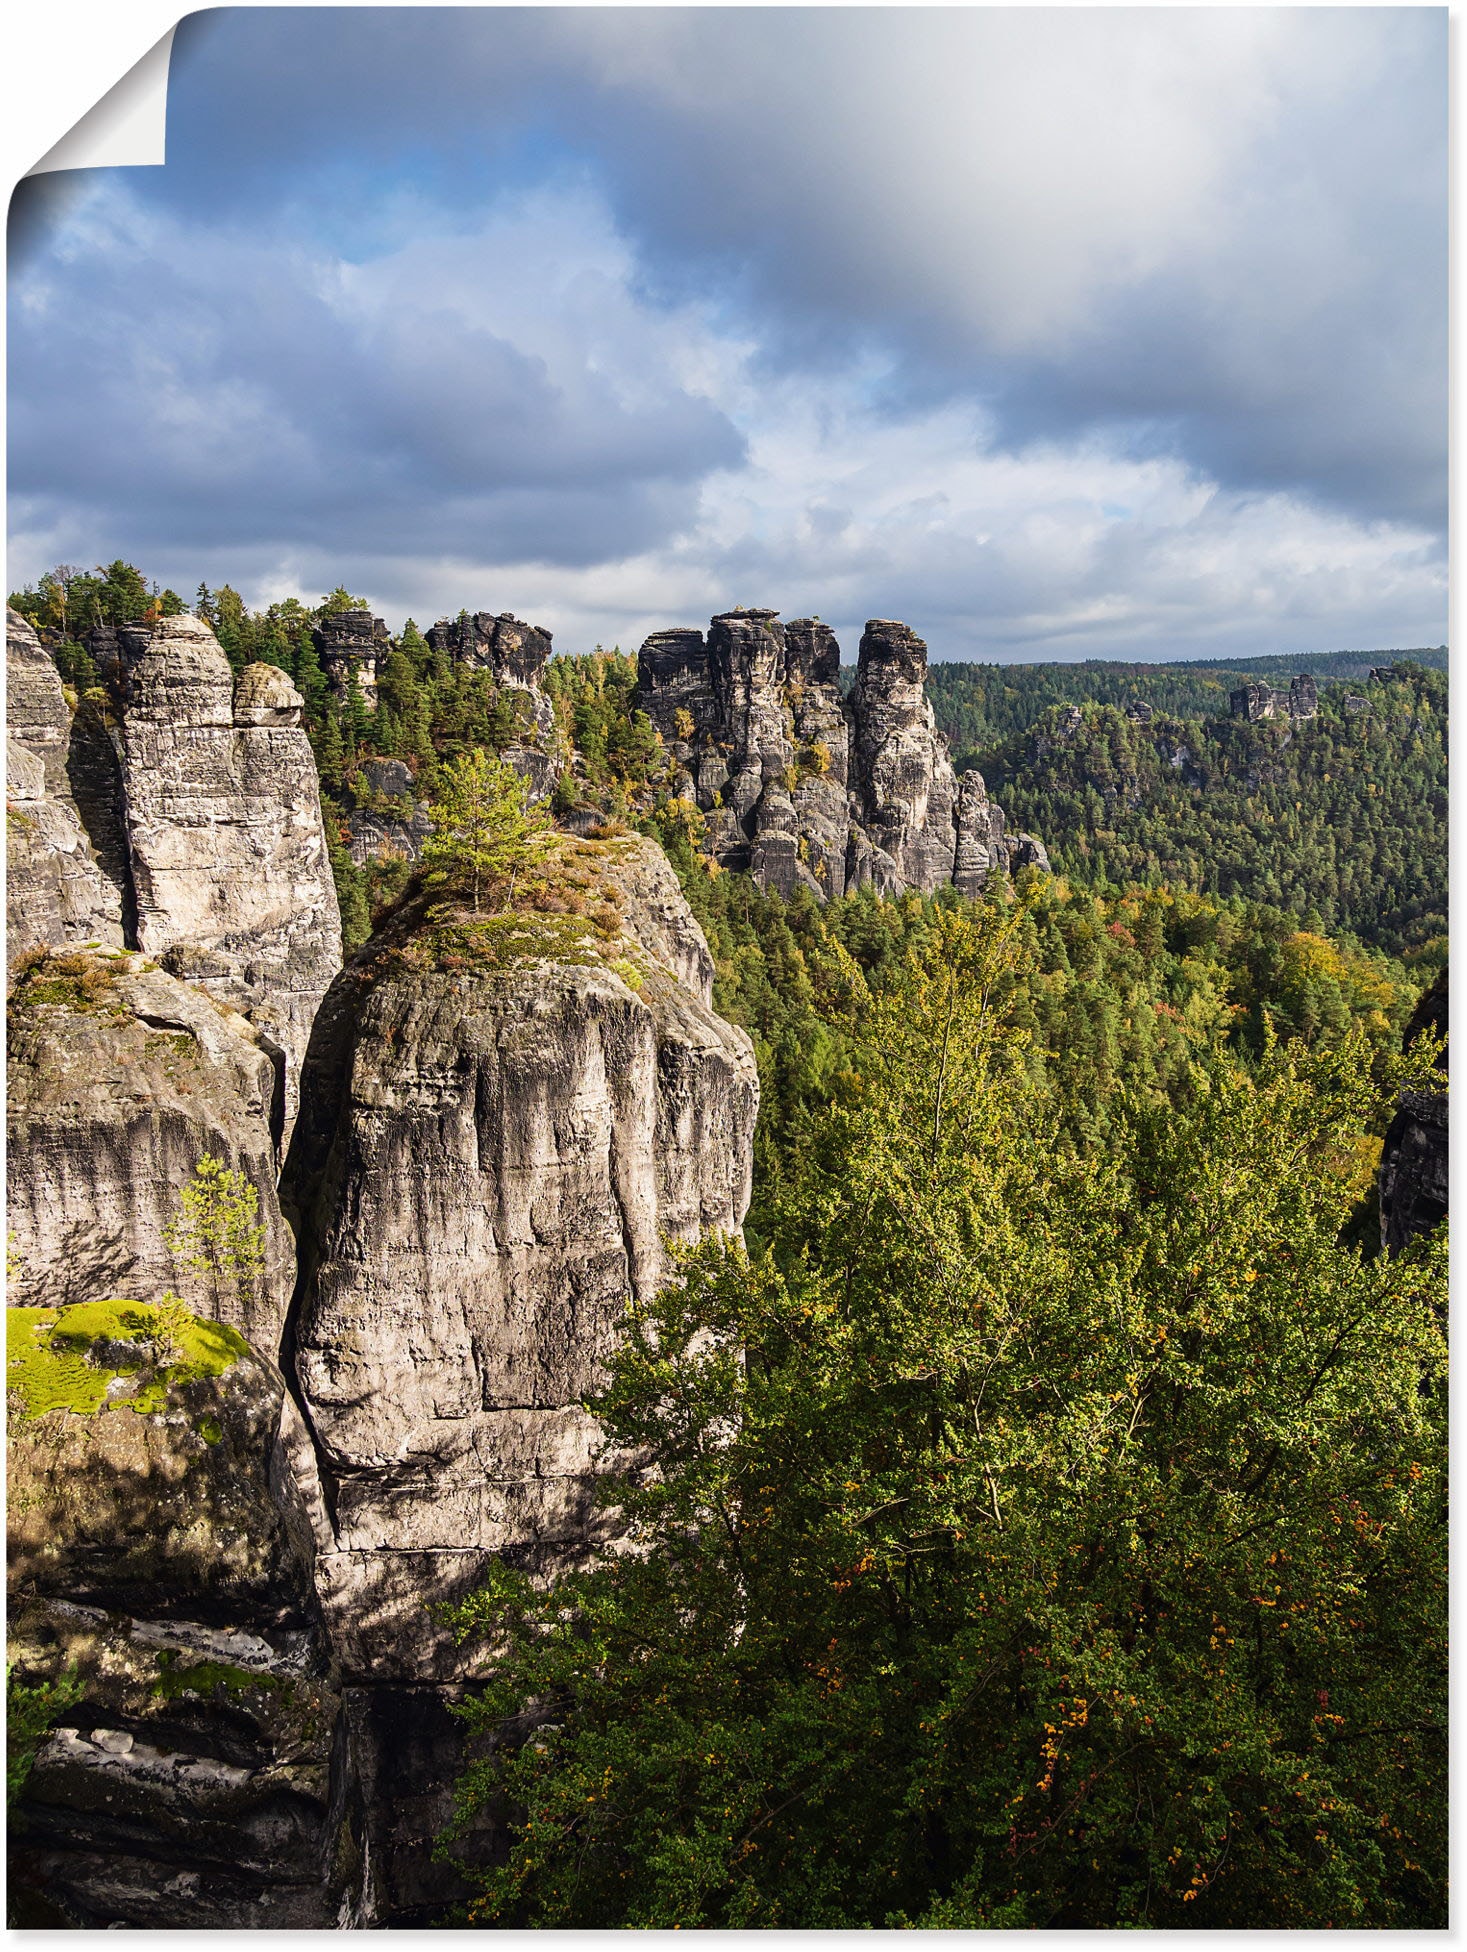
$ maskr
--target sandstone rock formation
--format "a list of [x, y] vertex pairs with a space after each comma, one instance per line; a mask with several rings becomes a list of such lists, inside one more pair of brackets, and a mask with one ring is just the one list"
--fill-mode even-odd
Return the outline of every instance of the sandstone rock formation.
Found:
[[627, 1295], [650, 1295], [665, 1272], [662, 1240], [738, 1229], [747, 1203], [757, 1084], [749, 1040], [711, 1013], [707, 948], [654, 844], [562, 842], [621, 897], [623, 950], [611, 960], [569, 951], [562, 935], [497, 969], [415, 968], [393, 948], [417, 926], [409, 912], [347, 967], [328, 995], [311, 1049], [285, 1188], [301, 1235], [303, 1279], [293, 1347], [303, 1398], [323, 1460], [339, 1549], [321, 1563], [323, 1589], [348, 1673], [386, 1680], [454, 1679], [460, 1658], [424, 1608], [471, 1585], [494, 1553], [537, 1564], [583, 1551], [593, 1538], [597, 1432], [578, 1402], [596, 1384]]
[[[20, 982], [8, 1005], [7, 1222], [17, 1268], [8, 1287], [12, 1303], [59, 1306], [172, 1288], [198, 1309], [235, 1325], [267, 1356], [277, 1352], [294, 1283], [294, 1242], [281, 1217], [276, 1190], [283, 1101], [279, 1067], [249, 1021], [133, 955], [70, 955], [41, 964]], [[178, 1215], [181, 1194], [205, 1153], [246, 1175], [258, 1194], [265, 1266], [259, 1280], [223, 1283], [219, 1293], [176, 1260], [163, 1231]]]
[[287, 1055], [287, 1117], [293, 1107], [296, 1079], [317, 1006], [341, 960], [340, 917], [326, 849], [315, 760], [300, 721], [302, 700], [284, 673], [271, 665], [253, 664], [236, 680], [207, 623], [186, 614], [119, 631], [119, 667], [114, 677], [126, 833], [136, 911], [135, 944], [169, 969], [250, 1015]]
[[55, 666], [26, 619], [7, 609], [7, 962], [10, 967], [41, 945], [92, 941], [120, 947], [123, 941], [123, 893], [97, 856], [72, 793], [68, 764], [73, 735], [73, 716]]
[[354, 683], [368, 707], [376, 702], [378, 661], [390, 649], [389, 636], [385, 622], [368, 611], [355, 609], [324, 614], [312, 628], [312, 639], [323, 670], [338, 701], [346, 700]]
[[432, 828], [424, 804], [416, 798], [414, 777], [404, 761], [393, 759], [369, 758], [362, 763], [358, 776], [358, 792], [365, 795], [347, 817], [349, 854], [356, 865], [393, 855], [408, 861], [416, 860]]
[[521, 715], [523, 735], [507, 746], [501, 756], [527, 780], [533, 800], [550, 795], [563, 768], [554, 711], [538, 682], [553, 649], [550, 631], [521, 621], [509, 613], [463, 613], [457, 620], [441, 619], [426, 633], [426, 642], [470, 667], [488, 670], [515, 703]]
[[[93, 1407], [43, 1407], [55, 1379], [40, 1373], [40, 1401], [13, 1408], [7, 1425], [10, 1508], [10, 1656], [23, 1686], [75, 1672], [83, 1693], [38, 1749], [10, 1853], [12, 1918], [25, 1925], [157, 1928], [330, 1927], [365, 1922], [351, 1758], [313, 1587], [314, 1531], [280, 1439], [288, 1402], [279, 1375], [226, 1330], [189, 1349], [193, 1373], [159, 1356], [142, 1309], [72, 1309], [53, 1325], [89, 1351], [65, 1375], [94, 1368], [105, 1397]], [[53, 1327], [47, 1311], [7, 1310], [12, 1377]]]
[[1262, 682], [1250, 682], [1230, 692], [1230, 716], [1253, 721], [1281, 717], [1297, 721], [1316, 717], [1319, 712], [1316, 681], [1303, 673], [1292, 678], [1287, 691]]
[[[1397, 1111], [1383, 1141], [1379, 1186], [1382, 1245], [1389, 1254], [1397, 1253], [1416, 1235], [1428, 1232], [1447, 1216], [1449, 1191], [1448, 1094], [1443, 1091], [1402, 1090]], [[1428, 1030], [1445, 1038], [1448, 1027], [1448, 975], [1444, 969], [1422, 997], [1403, 1035], [1407, 1047]], [[1439, 1061], [1445, 1085], [1447, 1062], [1445, 1051]]]
[[657, 632], [640, 649], [637, 697], [670, 753], [676, 787], [706, 815], [708, 850], [723, 866], [750, 871], [761, 884], [788, 893], [802, 885], [824, 899], [867, 884], [884, 894], [914, 887], [928, 893], [949, 882], [972, 894], [1010, 863], [1002, 816], [976, 771], [957, 779], [926, 694], [926, 645], [902, 624], [873, 619], [862, 639], [855, 687], [847, 703], [839, 686], [839, 647], [831, 630], [816, 618], [781, 624], [774, 610], [741, 609], [713, 618], [707, 638], [688, 628]]

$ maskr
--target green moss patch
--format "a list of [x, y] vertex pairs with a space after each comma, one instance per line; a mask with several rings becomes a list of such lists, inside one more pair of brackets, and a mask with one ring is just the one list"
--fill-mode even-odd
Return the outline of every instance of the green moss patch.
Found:
[[[28, 1420], [62, 1409], [82, 1416], [124, 1407], [144, 1415], [163, 1408], [171, 1386], [220, 1375], [249, 1351], [245, 1339], [229, 1326], [195, 1316], [179, 1305], [109, 1299], [62, 1308], [7, 1308], [7, 1390], [18, 1395]], [[125, 1377], [131, 1388], [109, 1395], [109, 1387]], [[222, 1433], [216, 1424], [213, 1438], [205, 1431], [206, 1441], [217, 1442]]]
[[210, 1696], [219, 1688], [231, 1694], [259, 1690], [272, 1692], [291, 1687], [290, 1683], [275, 1675], [264, 1674], [222, 1661], [204, 1660], [181, 1666], [177, 1664], [177, 1657], [170, 1652], [162, 1656], [160, 1675], [151, 1692], [165, 1699], [173, 1699], [186, 1694]]

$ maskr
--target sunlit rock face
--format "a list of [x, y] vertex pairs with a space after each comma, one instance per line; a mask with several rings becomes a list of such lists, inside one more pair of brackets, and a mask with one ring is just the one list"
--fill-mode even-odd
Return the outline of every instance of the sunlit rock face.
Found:
[[841, 695], [839, 646], [831, 628], [813, 617], [782, 625], [772, 609], [739, 609], [713, 618], [707, 636], [687, 627], [653, 633], [639, 652], [637, 705], [649, 715], [670, 757], [677, 790], [705, 815], [707, 852], [722, 866], [749, 871], [761, 885], [789, 894], [802, 887], [824, 900], [865, 885], [887, 895], [914, 888], [929, 893], [950, 882], [971, 895], [1010, 864], [1002, 817], [976, 771], [957, 778], [926, 694], [927, 645], [903, 624], [873, 619], [863, 636], [854, 688], [848, 700]]
[[[271, 1360], [279, 1350], [295, 1278], [295, 1244], [281, 1216], [276, 1189], [283, 1110], [281, 1063], [248, 1019], [134, 955], [116, 952], [45, 962], [17, 986], [7, 1008], [7, 1225], [13, 1260], [9, 1298], [26, 1306], [64, 1306], [132, 1293], [179, 1292], [195, 1310], [233, 1325]], [[166, 1234], [205, 1155], [244, 1175], [258, 1201], [261, 1262], [258, 1272], [211, 1282], [171, 1248]]]
[[51, 658], [26, 618], [7, 608], [7, 964], [11, 968], [38, 947], [90, 942], [119, 947], [123, 944], [124, 893], [116, 862], [99, 857], [74, 793], [70, 769], [76, 716]]
[[426, 1606], [472, 1586], [494, 1555], [540, 1566], [582, 1555], [607, 1522], [593, 1507], [600, 1433], [580, 1404], [601, 1377], [628, 1297], [649, 1298], [668, 1271], [664, 1242], [738, 1231], [749, 1199], [757, 1082], [749, 1039], [712, 1013], [710, 955], [660, 850], [647, 841], [589, 844], [620, 893], [623, 931], [638, 966], [566, 958], [552, 948], [517, 967], [481, 972], [415, 967], [395, 950], [421, 940], [421, 920], [406, 910], [332, 985], [312, 1044], [285, 1191], [301, 1239], [302, 1279], [294, 1351], [303, 1402], [321, 1452], [336, 1529], [336, 1550], [321, 1563], [322, 1590], [347, 1672], [383, 1680], [454, 1680], [464, 1660]]
[[207, 623], [186, 614], [118, 632], [117, 735], [137, 946], [168, 969], [243, 1011], [276, 1042], [287, 1058], [287, 1118], [292, 1116], [300, 1066], [317, 1007], [341, 961], [340, 915], [326, 847], [316, 764], [301, 720], [302, 700], [282, 671], [264, 664], [248, 666], [237, 680]]

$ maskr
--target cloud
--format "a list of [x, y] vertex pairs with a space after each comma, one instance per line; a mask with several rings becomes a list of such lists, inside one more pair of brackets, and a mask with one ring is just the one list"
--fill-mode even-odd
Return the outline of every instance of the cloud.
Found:
[[[381, 184], [407, 169], [441, 196], [492, 197], [569, 149], [593, 168], [647, 278], [668, 292], [711, 296], [754, 319], [767, 360], [818, 371], [829, 356], [878, 344], [893, 355], [892, 404], [979, 392], [1008, 443], [1099, 426], [1185, 455], [1236, 488], [1289, 488], [1367, 515], [1445, 520], [1445, 13], [1439, 8], [553, 8], [538, 9], [225, 10], [192, 18], [180, 36], [169, 151], [185, 161], [171, 193], [186, 199], [276, 195], [297, 213], [328, 206], [343, 233], [381, 236]], [[355, 129], [375, 167], [342, 169]]]
[[583, 195], [536, 196], [467, 237], [418, 243], [362, 267], [240, 230], [218, 232], [154, 210], [110, 182], [79, 203], [15, 294], [11, 358], [27, 378], [12, 407], [12, 468], [26, 526], [116, 533], [141, 553], [301, 547], [359, 555], [465, 553], [570, 564], [600, 561], [662, 540], [685, 517], [692, 485], [712, 468], [738, 463], [743, 441], [724, 413], [676, 378], [677, 317], [635, 310], [626, 254]]
[[86, 174], [26, 191], [27, 239], [12, 293], [12, 466], [18, 575], [122, 551], [177, 588], [229, 579], [259, 600], [349, 583], [397, 618], [480, 604], [535, 615], [575, 649], [751, 601], [822, 613], [853, 639], [866, 615], [906, 615], [944, 656], [1173, 655], [1440, 641], [1446, 616], [1439, 500], [1442, 436], [1439, 16], [1426, 10], [562, 9], [234, 9], [192, 18], [179, 33], [167, 170]]

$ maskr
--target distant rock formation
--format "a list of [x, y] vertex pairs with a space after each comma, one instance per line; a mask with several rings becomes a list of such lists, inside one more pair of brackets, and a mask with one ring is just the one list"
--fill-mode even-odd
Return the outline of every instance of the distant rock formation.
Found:
[[661, 736], [675, 770], [677, 790], [706, 815], [708, 852], [724, 867], [748, 870], [760, 884], [787, 894], [803, 886], [823, 900], [866, 885], [887, 894], [911, 887], [929, 893], [949, 882], [972, 894], [1010, 863], [1003, 816], [975, 771], [958, 781], [926, 695], [927, 645], [902, 623], [874, 619], [863, 634], [853, 695], [844, 701], [839, 686], [840, 651], [832, 630], [815, 618], [782, 625], [773, 609], [738, 609], [713, 618], [707, 636], [692, 628], [654, 632], [639, 652], [637, 701]]
[[[1448, 1094], [1443, 1091], [1402, 1090], [1394, 1117], [1383, 1142], [1379, 1186], [1382, 1245], [1388, 1254], [1396, 1254], [1415, 1236], [1429, 1231], [1448, 1215]], [[1448, 1029], [1448, 978], [1444, 969], [1421, 998], [1406, 1028], [1402, 1042], [1408, 1048], [1427, 1030], [1445, 1037]], [[1446, 1078], [1447, 1057], [1444, 1051], [1438, 1067]]]
[[509, 744], [500, 755], [526, 779], [533, 799], [543, 799], [552, 792], [563, 768], [553, 708], [540, 686], [540, 678], [552, 654], [552, 632], [516, 619], [512, 613], [464, 613], [457, 620], [441, 619], [425, 634], [429, 644], [468, 666], [489, 671], [497, 683], [520, 707], [524, 735]]
[[391, 647], [386, 622], [362, 608], [324, 614], [312, 627], [312, 639], [323, 670], [338, 701], [345, 700], [354, 682], [369, 707], [376, 702], [379, 657], [384, 658]]
[[748, 1201], [757, 1086], [750, 1041], [711, 1012], [712, 960], [666, 860], [653, 842], [561, 842], [567, 872], [588, 879], [620, 909], [624, 962], [564, 955], [554, 932], [522, 965], [478, 974], [411, 961], [421, 919], [406, 909], [343, 971], [326, 999], [311, 1049], [284, 1190], [301, 1242], [302, 1276], [294, 1352], [303, 1401], [324, 1460], [337, 1547], [321, 1563], [322, 1590], [346, 1672], [374, 1682], [455, 1681], [463, 1660], [424, 1605], [468, 1590], [496, 1554], [537, 1566], [577, 1557], [595, 1538], [596, 1426], [579, 1405], [600, 1376], [627, 1295], [650, 1297], [666, 1272], [662, 1241], [738, 1230]]
[[1232, 717], [1253, 721], [1284, 717], [1297, 721], [1315, 718], [1319, 712], [1316, 681], [1303, 673], [1292, 678], [1287, 691], [1273, 687], [1265, 682], [1250, 682], [1230, 692], [1230, 713]]

